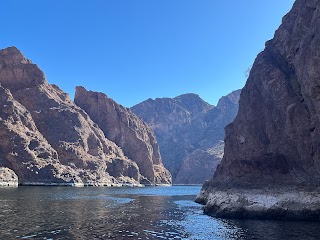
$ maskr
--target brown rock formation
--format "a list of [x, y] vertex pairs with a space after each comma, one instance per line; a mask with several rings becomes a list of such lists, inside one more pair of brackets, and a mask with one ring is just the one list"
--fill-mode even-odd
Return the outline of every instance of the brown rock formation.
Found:
[[102, 131], [90, 118], [86, 113], [72, 102], [67, 94], [60, 90], [57, 86], [48, 84], [42, 71], [34, 64], [23, 56], [14, 46], [0, 51], [0, 77], [2, 102], [0, 106], [5, 110], [1, 112], [3, 120], [1, 126], [2, 130], [1, 137], [7, 141], [2, 142], [1, 151], [3, 165], [8, 166], [16, 172], [21, 184], [58, 183], [70, 183], [90, 185], [108, 185], [126, 182], [137, 184], [139, 180], [139, 170], [137, 165], [125, 156], [119, 147], [105, 137]]
[[18, 176], [10, 169], [2, 167], [0, 167], [0, 187], [17, 187], [18, 185]]
[[201, 184], [206, 180], [211, 178], [214, 171], [215, 171], [223, 156], [223, 149], [224, 145], [223, 140], [215, 145], [211, 148], [205, 150], [199, 149], [194, 150], [193, 152], [185, 156], [182, 162], [181, 167], [175, 179], [175, 183], [180, 184]]
[[65, 182], [59, 175], [58, 170], [55, 166], [59, 165], [58, 155], [54, 149], [50, 146], [46, 140], [38, 130], [29, 112], [18, 102], [14, 100], [9, 90], [2, 87], [0, 87], [0, 133], [1, 137], [0, 146], [0, 165], [10, 168], [17, 174], [18, 174], [20, 183], [33, 182], [58, 182]]
[[[244, 217], [253, 217], [295, 219], [307, 219], [320, 220], [320, 196], [318, 188], [320, 181], [320, 59], [319, 51], [320, 41], [320, 0], [307, 1], [303, 0], [297, 0], [292, 9], [283, 19], [282, 24], [276, 32], [274, 38], [266, 43], [264, 51], [259, 54], [256, 59], [245, 87], [241, 95], [239, 112], [234, 122], [226, 127], [225, 150], [225, 155], [212, 180], [205, 184], [201, 193], [198, 197], [198, 201], [206, 204], [206, 211], [219, 216]], [[264, 189], [270, 189], [264, 193]]]
[[237, 113], [240, 90], [221, 98], [216, 108], [207, 103], [195, 94], [186, 94], [173, 98], [158, 98], [154, 100], [149, 99], [131, 108], [140, 117], [155, 131], [160, 148], [161, 155], [165, 166], [172, 173], [174, 184], [200, 184], [209, 179], [218, 164], [222, 158], [221, 149], [221, 143], [224, 137], [224, 127], [233, 120]]
[[153, 132], [147, 125], [132, 112], [128, 109], [120, 105], [102, 93], [88, 91], [82, 87], [76, 87], [75, 103], [87, 112], [91, 118], [102, 130], [107, 138], [114, 142], [121, 147], [125, 155], [127, 156], [138, 164], [140, 172], [147, 182], [154, 184], [171, 184], [171, 174], [162, 166], [161, 158], [158, 145]]

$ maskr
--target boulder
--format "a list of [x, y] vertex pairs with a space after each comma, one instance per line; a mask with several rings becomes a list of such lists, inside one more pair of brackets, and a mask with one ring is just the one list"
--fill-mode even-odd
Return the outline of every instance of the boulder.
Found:
[[17, 187], [18, 185], [18, 177], [15, 173], [15, 172], [8, 168], [0, 167], [0, 187]]

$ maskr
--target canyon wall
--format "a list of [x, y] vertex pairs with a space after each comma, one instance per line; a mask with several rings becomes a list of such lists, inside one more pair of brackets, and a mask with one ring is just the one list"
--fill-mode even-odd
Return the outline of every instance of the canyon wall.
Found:
[[239, 111], [235, 120], [226, 127], [225, 147], [224, 156], [212, 179], [205, 183], [197, 201], [205, 204], [205, 209], [208, 213], [219, 216], [232, 217], [248, 217], [294, 219], [306, 219], [319, 220], [319, 192], [318, 188], [320, 181], [320, 65], [320, 1], [316, 0], [307, 1], [303, 0], [297, 0], [292, 9], [283, 19], [272, 40], [266, 42], [265, 49], [257, 56], [246, 84], [242, 91], [239, 106]]
[[[17, 174], [20, 184], [31, 185], [108, 185], [106, 186], [128, 184], [139, 185], [141, 180], [145, 178], [141, 173], [137, 163], [124, 154], [122, 148], [106, 137], [104, 133], [85, 111], [78, 106], [57, 86], [48, 83], [44, 74], [39, 67], [28, 59], [14, 46], [0, 51], [0, 92], [1, 96], [0, 103], [0, 135], [2, 140], [0, 144], [0, 166], [9, 168]], [[153, 185], [156, 178], [152, 178], [147, 181]], [[139, 166], [143, 167], [140, 161]]]
[[132, 107], [132, 111], [142, 118], [154, 131], [158, 141], [163, 162], [165, 166], [171, 172], [174, 184], [201, 184], [211, 177], [223, 155], [224, 140], [224, 127], [233, 120], [237, 113], [240, 90], [237, 90], [221, 98], [216, 107], [209, 104], [195, 94], [186, 94], [173, 98], [165, 98], [149, 99]]

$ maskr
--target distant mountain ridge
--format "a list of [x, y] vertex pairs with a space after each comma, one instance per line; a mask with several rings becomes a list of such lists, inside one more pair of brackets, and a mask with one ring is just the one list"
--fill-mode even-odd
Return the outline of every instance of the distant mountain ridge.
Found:
[[202, 183], [210, 177], [223, 156], [224, 127], [234, 119], [238, 110], [238, 103], [241, 90], [237, 90], [220, 99], [216, 107], [204, 101], [199, 95], [190, 93], [181, 95], [174, 98], [163, 98], [149, 99], [132, 107], [131, 110], [143, 119], [154, 131], [158, 141], [163, 162], [166, 167], [171, 173], [175, 184], [198, 184]]

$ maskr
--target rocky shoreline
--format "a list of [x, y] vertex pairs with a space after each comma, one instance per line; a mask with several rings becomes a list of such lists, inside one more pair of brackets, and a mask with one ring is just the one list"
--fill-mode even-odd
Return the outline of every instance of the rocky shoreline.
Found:
[[265, 48], [256, 58], [245, 86], [242, 90], [240, 98], [238, 114], [234, 121], [225, 128], [225, 140], [224, 157], [211, 179], [205, 183], [196, 201], [205, 204], [204, 209], [205, 213], [219, 217], [295, 220], [305, 220], [320, 221], [320, 85], [320, 57], [319, 53], [320, 39], [320, 0], [307, 1], [296, 0], [291, 10], [282, 20], [282, 24], [275, 33], [274, 38], [266, 43]]
[[[25, 182], [22, 184], [15, 184], [15, 182], [11, 182], [13, 183], [9, 185], [12, 186], [16, 187], [21, 186], [53, 186], [80, 187], [140, 187], [138, 188], [143, 187], [152, 186], [156, 187], [160, 186], [169, 187], [173, 185], [169, 184], [150, 184], [130, 183], [103, 183], [98, 182], [82, 183], [64, 183], [44, 182]], [[10, 186], [5, 182], [0, 182], [0, 187], [5, 186]]]
[[18, 185], [18, 176], [12, 170], [8, 168], [0, 167], [0, 187], [17, 187]]
[[215, 217], [224, 218], [247, 219], [247, 218], [256, 219], [289, 220], [318, 221], [320, 220], [320, 193], [319, 189], [310, 190], [296, 189], [284, 189], [280, 188], [274, 189], [242, 189], [240, 188], [224, 189], [214, 188], [216, 189], [205, 190], [203, 189], [196, 198], [196, 202], [204, 205], [203, 209], [204, 213]]
[[138, 183], [117, 183], [95, 182], [91, 182], [77, 183], [79, 182], [71, 183], [67, 183], [43, 182], [24, 182], [23, 184], [19, 184], [19, 186], [58, 186], [77, 187], [144, 187], [145, 185]]

